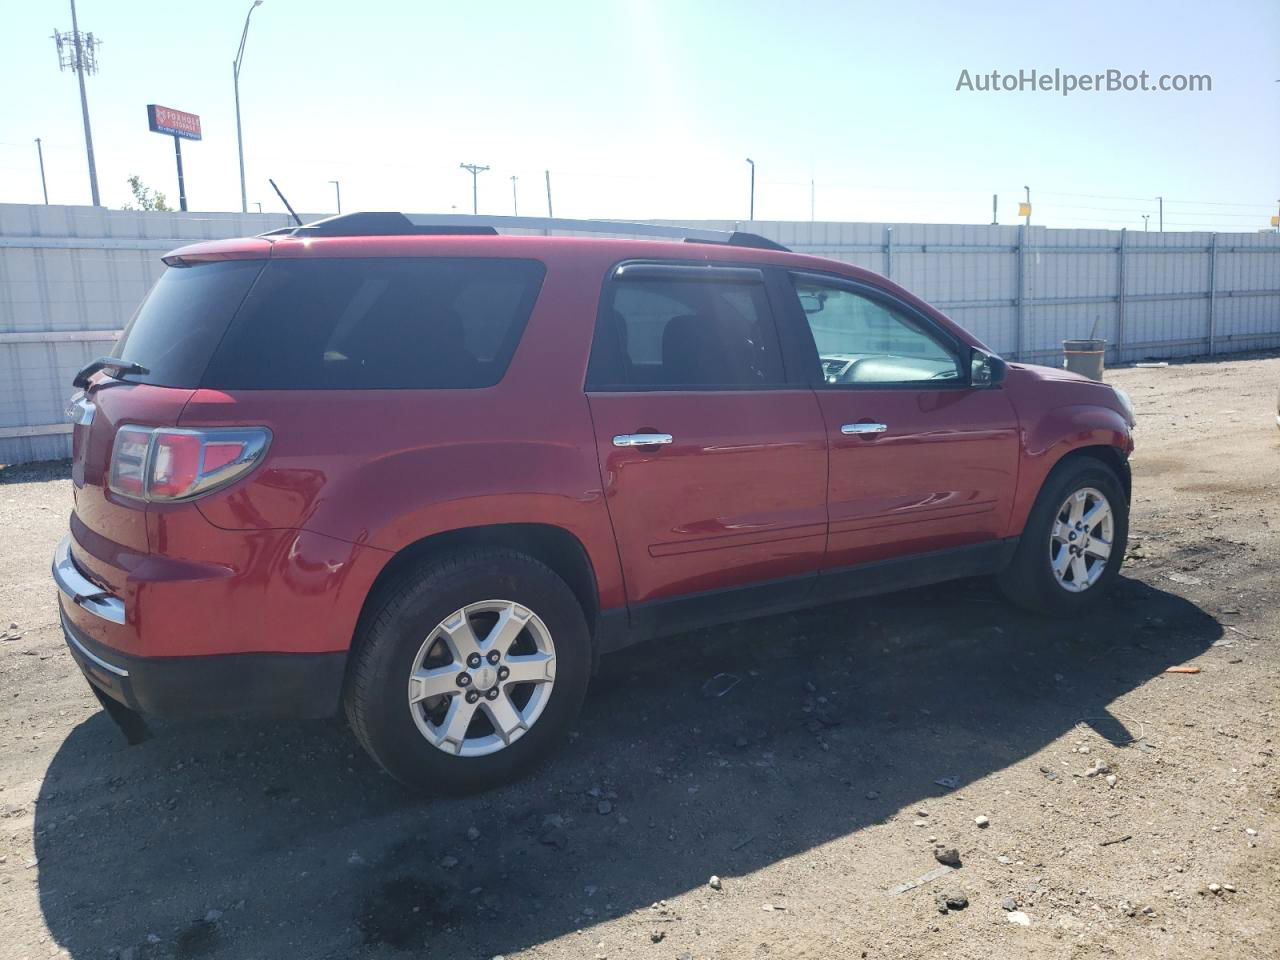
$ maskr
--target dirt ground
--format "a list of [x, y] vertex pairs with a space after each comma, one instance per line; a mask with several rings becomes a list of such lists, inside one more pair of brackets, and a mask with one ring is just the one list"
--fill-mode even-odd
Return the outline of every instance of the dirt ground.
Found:
[[[154, 738], [129, 747], [99, 708], [63, 647], [47, 565], [72, 500], [64, 464], [0, 470], [0, 627], [15, 624], [0, 642], [0, 957], [155, 958], [741, 958], [1260, 958], [1280, 956], [1280, 768], [1275, 757], [1280, 699], [1276, 563], [1280, 558], [1280, 435], [1274, 419], [1280, 356], [1109, 372], [1139, 409], [1132, 543], [1121, 583], [1099, 613], [1081, 622], [1046, 622], [1011, 611], [984, 581], [968, 581], [677, 637], [609, 658], [568, 748], [531, 780], [474, 798], [414, 799], [377, 771], [339, 721], [154, 723]], [[934, 843], [957, 848], [962, 866], [899, 893], [894, 888], [938, 870]], [[719, 672], [741, 678], [723, 697], [703, 696], [704, 683]], [[968, 908], [939, 913], [936, 894], [963, 894]], [[1175, 665], [1197, 666], [1199, 674], [1166, 674]]]

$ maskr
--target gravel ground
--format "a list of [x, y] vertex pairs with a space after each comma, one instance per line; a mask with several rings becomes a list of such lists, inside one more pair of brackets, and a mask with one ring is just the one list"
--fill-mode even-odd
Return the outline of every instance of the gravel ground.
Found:
[[[1275, 565], [1280, 556], [1280, 434], [1274, 422], [1278, 356], [1109, 372], [1134, 398], [1140, 417], [1131, 553], [1118, 588], [1096, 616], [1062, 624], [1015, 613], [977, 580], [681, 636], [608, 658], [571, 744], [533, 779], [477, 797], [424, 800], [408, 796], [371, 765], [339, 722], [154, 723], [154, 738], [130, 748], [99, 709], [62, 645], [47, 564], [71, 503], [65, 463], [0, 470], [0, 627], [14, 623], [0, 641], [0, 957], [129, 958], [656, 958], [1259, 958], [1280, 956], [1280, 781], [1275, 754], [1280, 695]], [[703, 696], [703, 683], [723, 671], [741, 680], [721, 698]], [[943, 870], [936, 845], [957, 851], [959, 868]], [[1176, 664], [1200, 668], [1197, 674], [1166, 674]]]

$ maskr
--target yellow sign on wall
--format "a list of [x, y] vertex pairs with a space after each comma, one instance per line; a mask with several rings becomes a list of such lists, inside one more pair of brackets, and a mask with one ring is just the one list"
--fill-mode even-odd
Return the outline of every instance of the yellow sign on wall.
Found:
[[1031, 204], [1024, 202], [1019, 203], [1018, 217], [1027, 217], [1031, 215]]
[[1270, 222], [1273, 227], [1280, 227], [1280, 215], [1274, 215], [1270, 217]]

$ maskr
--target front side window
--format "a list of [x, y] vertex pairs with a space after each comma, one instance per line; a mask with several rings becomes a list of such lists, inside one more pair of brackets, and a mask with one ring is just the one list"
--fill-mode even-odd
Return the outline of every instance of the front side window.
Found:
[[952, 347], [924, 323], [903, 309], [839, 285], [808, 276], [796, 275], [791, 278], [816, 346], [823, 382], [832, 385], [884, 384], [905, 384], [923, 381], [962, 382], [962, 368]]
[[783, 385], [785, 381], [774, 322], [763, 282], [728, 282], [650, 276], [640, 280], [615, 280], [607, 290], [597, 322], [588, 386], [595, 389], [748, 389]]

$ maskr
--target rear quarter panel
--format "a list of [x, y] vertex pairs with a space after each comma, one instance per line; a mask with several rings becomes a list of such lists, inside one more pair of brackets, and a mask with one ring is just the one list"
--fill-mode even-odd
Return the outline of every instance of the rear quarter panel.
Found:
[[524, 335], [504, 378], [494, 387], [472, 390], [259, 391], [197, 390], [182, 414], [182, 426], [265, 424], [274, 434], [266, 460], [246, 481], [199, 500], [200, 511], [213, 525], [234, 530], [300, 529], [384, 551], [386, 558], [424, 537], [456, 529], [506, 523], [544, 523], [565, 529], [580, 541], [594, 565], [602, 609], [624, 604], [616, 547], [606, 511], [583, 382], [604, 264], [588, 258], [547, 256], [547, 275]]

